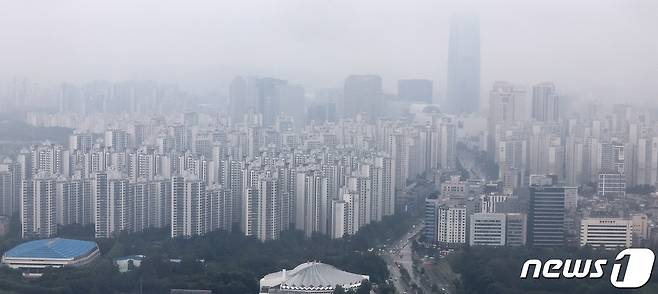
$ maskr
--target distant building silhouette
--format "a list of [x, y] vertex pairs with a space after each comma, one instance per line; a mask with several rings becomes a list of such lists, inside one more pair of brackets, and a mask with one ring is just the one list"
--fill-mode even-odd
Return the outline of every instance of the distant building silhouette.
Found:
[[555, 91], [555, 85], [550, 82], [544, 82], [533, 86], [532, 101], [532, 118], [539, 121], [546, 122], [557, 122], [559, 119], [559, 97]]
[[449, 41], [447, 83], [447, 92], [446, 99], [448, 111], [459, 113], [471, 113], [479, 111], [480, 97], [480, 40], [479, 19], [477, 15], [472, 14], [454, 15], [451, 22]]
[[410, 102], [428, 103], [429, 104], [433, 102], [433, 84], [431, 80], [419, 79], [406, 79], [398, 81], [398, 97], [402, 100]]
[[351, 75], [346, 79], [344, 87], [343, 117], [351, 118], [360, 113], [367, 113], [372, 118], [377, 118], [380, 114], [383, 102], [382, 99], [383, 96], [382, 81], [381, 77], [376, 75]]

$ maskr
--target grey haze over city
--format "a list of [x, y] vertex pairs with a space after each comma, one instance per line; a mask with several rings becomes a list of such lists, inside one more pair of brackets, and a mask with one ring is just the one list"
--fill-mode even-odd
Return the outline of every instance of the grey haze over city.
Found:
[[404, 78], [424, 78], [433, 80], [439, 98], [445, 93], [448, 40], [450, 16], [461, 11], [473, 11], [479, 13], [481, 26], [482, 89], [488, 89], [496, 79], [527, 85], [548, 80], [553, 81], [572, 99], [617, 101], [638, 103], [655, 99], [658, 89], [655, 82], [658, 75], [658, 3], [651, 0], [528, 1], [524, 0], [465, 1], [423, 0], [400, 1], [376, 0], [348, 1], [130, 1], [91, 1], [75, 0], [53, 1], [3, 1], [0, 16], [0, 37], [4, 40], [0, 56], [0, 78], [28, 77], [43, 84], [52, 85], [62, 82], [104, 80], [151, 80], [178, 83], [194, 91], [214, 91], [224, 93], [232, 77], [239, 74], [280, 77], [311, 88], [339, 87], [347, 75], [357, 73], [379, 74], [384, 79], [384, 91], [394, 92], [397, 80]]
[[547, 294], [600, 294], [632, 289], [632, 293], [658, 293], [658, 267], [654, 267], [658, 233], [658, 0], [490, 0], [452, 1], [326, 0], [192, 1], [0, 0], [0, 277], [0, 293], [119, 294], [165, 293], [234, 294]]

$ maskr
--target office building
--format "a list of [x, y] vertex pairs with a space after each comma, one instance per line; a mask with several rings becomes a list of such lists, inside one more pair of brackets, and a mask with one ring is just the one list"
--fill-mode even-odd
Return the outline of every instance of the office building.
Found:
[[522, 246], [526, 245], [527, 231], [527, 219], [526, 214], [522, 213], [507, 213], [506, 216], [506, 242], [505, 242], [507, 246]]
[[530, 196], [528, 218], [528, 236], [527, 241], [530, 246], [563, 246], [565, 241], [565, 188], [558, 186], [535, 185], [530, 187]]
[[434, 199], [426, 198], [425, 200], [424, 215], [424, 224], [422, 232], [423, 239], [429, 242], [435, 242], [437, 239], [438, 228], [437, 226], [438, 216], [437, 218], [438, 199]]
[[470, 223], [469, 246], [504, 246], [506, 241], [506, 215], [502, 213], [475, 213], [470, 216]]
[[610, 218], [587, 218], [582, 220], [581, 219], [580, 240], [580, 246], [587, 246], [598, 247], [606, 249], [618, 249], [632, 247], [633, 227], [632, 221], [628, 219]]

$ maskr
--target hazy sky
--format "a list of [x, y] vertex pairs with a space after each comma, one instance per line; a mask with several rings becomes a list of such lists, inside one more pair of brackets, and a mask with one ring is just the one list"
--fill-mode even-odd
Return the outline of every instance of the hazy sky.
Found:
[[353, 73], [377, 73], [384, 78], [386, 89], [393, 92], [397, 78], [430, 78], [444, 91], [449, 18], [453, 12], [468, 8], [479, 11], [481, 19], [482, 49], [482, 85], [484, 96], [494, 80], [500, 79], [525, 84], [551, 79], [564, 91], [581, 97], [627, 99], [658, 99], [658, 0], [504, 0], [460, 1], [423, 0], [356, 0], [240, 1], [92, 0], [0, 0], [0, 77], [25, 76], [44, 82], [139, 79], [151, 79], [223, 87], [234, 74], [251, 74], [275, 76], [312, 87], [339, 87], [347, 75]]

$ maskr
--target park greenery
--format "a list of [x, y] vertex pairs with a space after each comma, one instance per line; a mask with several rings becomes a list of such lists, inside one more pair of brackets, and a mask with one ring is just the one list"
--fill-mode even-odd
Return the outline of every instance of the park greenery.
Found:
[[[397, 239], [407, 231], [412, 221], [409, 216], [400, 215], [385, 218], [382, 222], [366, 225], [356, 235], [334, 240], [324, 235], [317, 235], [307, 238], [300, 231], [284, 231], [279, 240], [261, 242], [252, 237], [247, 237], [238, 232], [213, 232], [205, 236], [182, 239], [170, 239], [168, 229], [152, 230], [138, 234], [119, 234], [115, 238], [97, 240], [102, 256], [91, 264], [78, 268], [48, 269], [41, 278], [33, 279], [22, 278], [20, 272], [6, 268], [0, 269], [0, 293], [168, 293], [169, 289], [210, 289], [216, 294], [258, 293], [258, 279], [266, 274], [284, 269], [291, 269], [300, 264], [309, 261], [318, 261], [333, 265], [342, 270], [369, 275], [374, 287], [382, 289], [381, 293], [391, 293], [386, 283], [389, 274], [385, 263], [374, 249], [391, 240]], [[126, 273], [119, 273], [113, 262], [115, 258], [135, 254], [147, 255], [140, 266]], [[76, 225], [59, 228], [59, 237], [93, 240], [93, 228]], [[13, 221], [11, 234], [0, 239], [0, 248], [3, 252], [22, 241], [18, 235], [16, 221]]]

